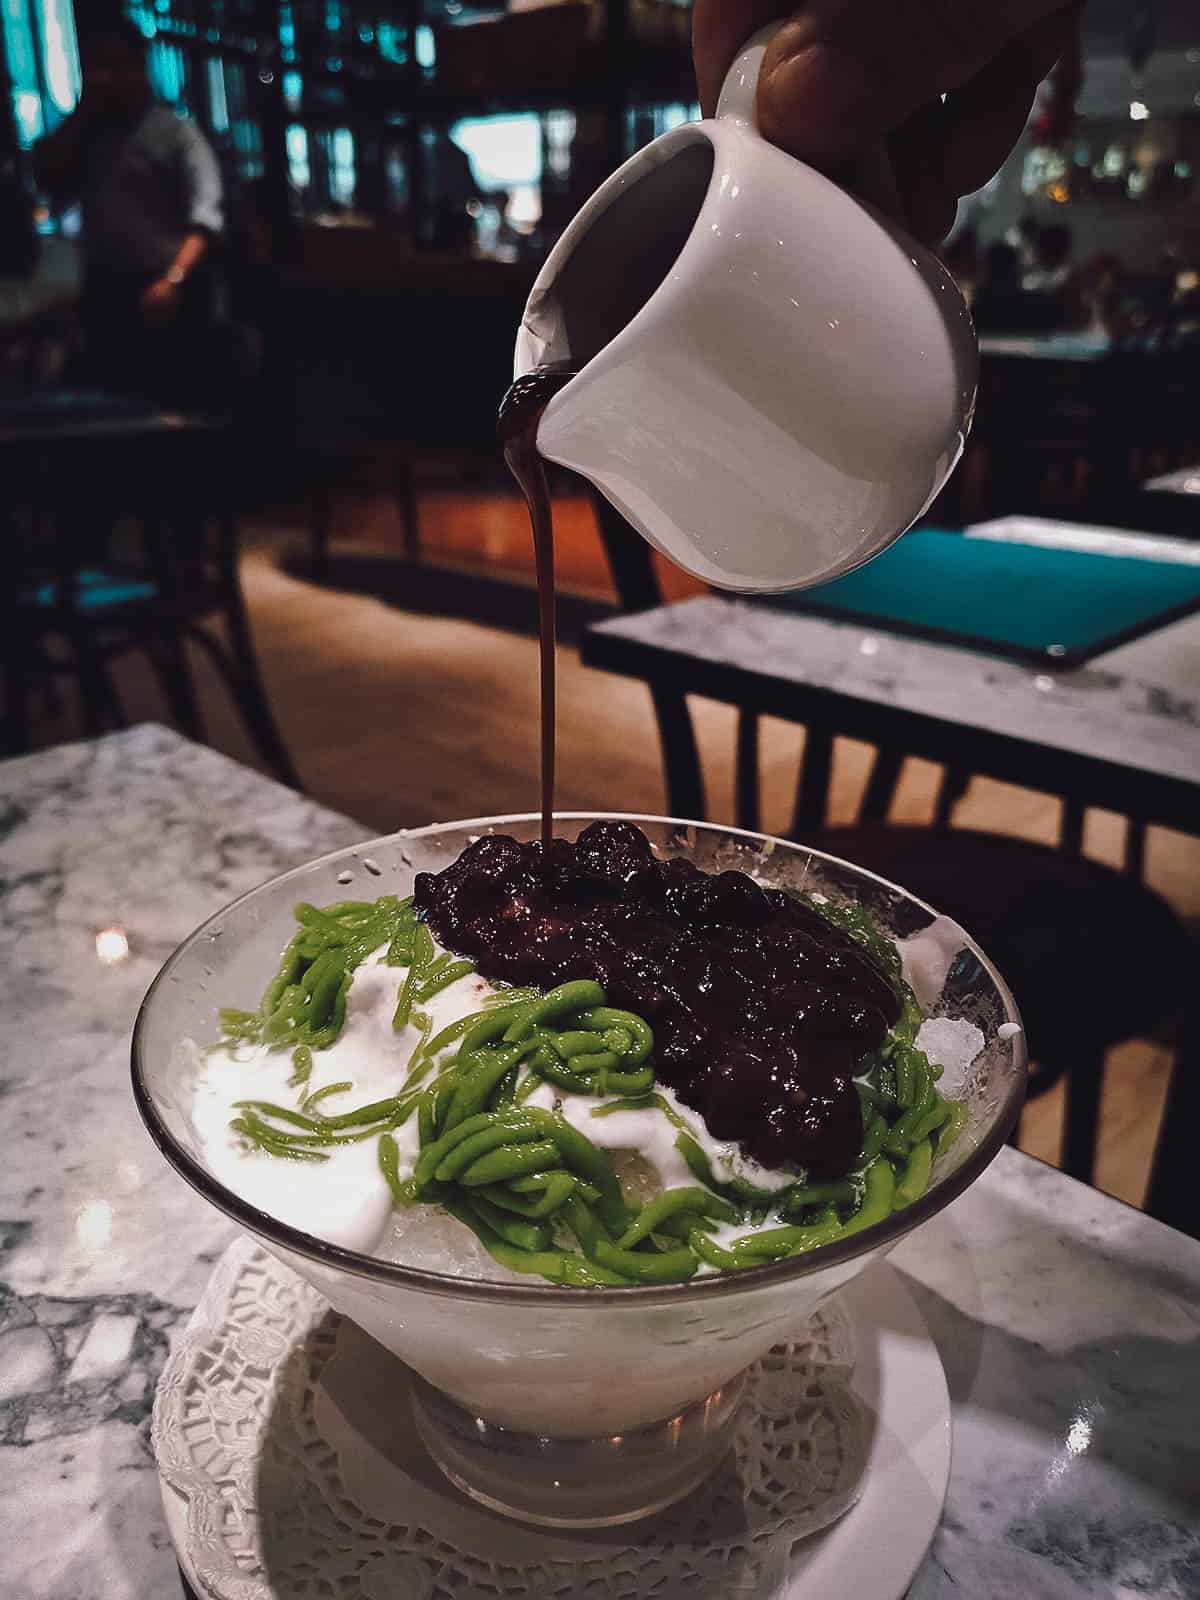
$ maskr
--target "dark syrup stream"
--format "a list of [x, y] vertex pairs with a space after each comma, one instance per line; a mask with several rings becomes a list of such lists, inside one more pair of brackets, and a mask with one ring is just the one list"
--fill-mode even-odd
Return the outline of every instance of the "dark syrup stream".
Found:
[[527, 500], [532, 525], [538, 590], [540, 682], [541, 776], [541, 833], [543, 848], [548, 848], [553, 836], [556, 740], [556, 641], [553, 526], [552, 508], [544, 461], [537, 448], [537, 430], [549, 400], [576, 374], [558, 367], [543, 367], [517, 378], [506, 393], [499, 412], [498, 433], [506, 461]]
[[557, 673], [555, 667], [554, 544], [554, 511], [550, 505], [550, 487], [546, 480], [546, 465], [538, 449], [538, 425], [549, 402], [575, 375], [559, 366], [540, 366], [513, 383], [500, 405], [498, 431], [507, 465], [521, 487], [533, 528], [533, 553], [538, 573], [538, 653], [541, 672], [542, 790], [542, 848], [547, 848], [554, 835], [554, 792], [555, 714], [557, 710]]

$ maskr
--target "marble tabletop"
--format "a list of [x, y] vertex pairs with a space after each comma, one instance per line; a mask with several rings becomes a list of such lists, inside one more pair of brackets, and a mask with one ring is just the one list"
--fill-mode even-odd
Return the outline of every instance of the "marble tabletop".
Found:
[[[362, 838], [359, 826], [161, 728], [146, 725], [87, 744], [69, 745], [0, 765], [0, 956], [8, 982], [0, 1077], [7, 1144], [0, 1195], [0, 1595], [12, 1600], [157, 1600], [180, 1593], [148, 1442], [152, 1393], [159, 1370], [233, 1229], [168, 1170], [142, 1130], [128, 1088], [128, 1041], [138, 1002], [160, 963], [195, 924], [246, 888], [309, 856]], [[983, 1180], [894, 1254], [942, 1353], [954, 1406], [954, 1465], [943, 1523], [910, 1591], [914, 1600], [1012, 1600], [1194, 1596], [1200, 1592], [1200, 1245], [1008, 1149]]]

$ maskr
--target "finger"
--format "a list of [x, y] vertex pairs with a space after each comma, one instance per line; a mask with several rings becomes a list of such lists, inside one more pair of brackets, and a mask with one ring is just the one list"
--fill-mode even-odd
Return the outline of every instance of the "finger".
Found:
[[972, 193], [988, 181], [1000, 167], [1024, 131], [1040, 81], [1052, 70], [1078, 21], [1073, 11], [1056, 14], [1005, 49], [967, 84], [949, 94], [944, 107], [945, 180], [956, 195]]
[[805, 10], [786, 23], [768, 47], [759, 84], [758, 117], [764, 135], [803, 159], [825, 167], [845, 162], [947, 92], [968, 83], [1011, 42], [1062, 8], [1062, 0], [941, 0], [883, 0], [854, 4], [849, 0], [811, 0]]
[[1021, 136], [1033, 104], [1039, 79], [1031, 82], [1023, 76], [1008, 79], [990, 72], [979, 75], [979, 92], [971, 95], [969, 86], [949, 97], [944, 108], [944, 181], [956, 197], [978, 191], [997, 172]]
[[889, 217], [904, 218], [905, 208], [897, 182], [891, 155], [887, 143], [881, 140], [859, 153], [853, 162], [842, 167], [830, 169], [829, 174], [841, 187], [867, 201]]
[[773, 20], [785, 16], [795, 8], [787, 0], [695, 0], [693, 11], [692, 41], [700, 98], [703, 114], [708, 117], [714, 113], [722, 83], [735, 59], [747, 41], [757, 30]]
[[918, 109], [889, 136], [888, 147], [902, 214], [911, 232], [926, 244], [937, 245], [953, 225], [958, 195], [946, 179], [946, 156], [945, 109], [940, 99], [935, 98]]
[[1000, 167], [1024, 130], [1039, 82], [1058, 58], [1077, 20], [1074, 14], [1058, 13], [1012, 43], [967, 84], [949, 94], [944, 103], [936, 99], [917, 110], [889, 136], [889, 151], [906, 218], [914, 234], [932, 245], [940, 241], [953, 224], [958, 198], [982, 187]]

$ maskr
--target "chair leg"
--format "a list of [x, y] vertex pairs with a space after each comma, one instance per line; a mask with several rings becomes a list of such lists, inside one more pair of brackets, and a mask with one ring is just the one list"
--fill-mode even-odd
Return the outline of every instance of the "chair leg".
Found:
[[1085, 814], [1085, 808], [1081, 803], [1066, 798], [1062, 801], [1059, 846], [1066, 855], [1078, 856], [1082, 854]]
[[933, 824], [934, 829], [944, 830], [950, 827], [954, 808], [965, 794], [970, 782], [970, 773], [961, 769], [946, 767], [943, 772], [935, 800]]
[[96, 649], [94, 659], [94, 666], [104, 704], [109, 726], [118, 729], [125, 729], [130, 725], [114, 680], [109, 670], [109, 657], [101, 648]]
[[1065, 1098], [1066, 1104], [1061, 1166], [1063, 1171], [1087, 1184], [1093, 1184], [1099, 1115], [1105, 1060], [1103, 1050], [1085, 1047], [1074, 1050], [1071, 1066], [1065, 1081]]
[[1145, 871], [1146, 825], [1143, 821], [1131, 817], [1127, 819], [1124, 864], [1124, 871], [1132, 879], [1139, 882], [1143, 880]]
[[147, 653], [165, 694], [172, 719], [186, 736], [196, 742], [206, 742], [206, 733], [183, 640], [177, 633], [165, 633], [148, 643]]
[[189, 633], [204, 646], [221, 672], [263, 758], [284, 784], [299, 790], [302, 786], [275, 720], [269, 697], [263, 684], [240, 586], [237, 561], [237, 528], [233, 517], [226, 512], [219, 520], [223, 599], [230, 646], [228, 654], [202, 626], [192, 626]]
[[810, 724], [807, 728], [799, 783], [790, 832], [792, 838], [801, 839], [825, 826], [827, 816], [829, 791], [832, 768], [833, 736], [827, 731]]
[[880, 747], [875, 753], [868, 783], [860, 806], [859, 819], [861, 823], [883, 823], [886, 819], [899, 783], [905, 757], [901, 750]]
[[109, 726], [108, 714], [116, 698], [103, 658], [87, 636], [77, 634], [68, 641], [72, 659], [72, 669], [78, 692], [82, 729], [85, 737], [96, 737], [104, 733]]
[[329, 551], [332, 523], [332, 497], [327, 484], [322, 479], [313, 485], [310, 497], [310, 522], [312, 569], [314, 578], [321, 582], [327, 581], [329, 574]]
[[685, 698], [681, 695], [652, 684], [650, 688], [655, 711], [663, 757], [668, 809], [671, 816], [691, 820], [704, 820], [707, 814], [703, 778], [693, 724]]
[[25, 669], [30, 681], [30, 689], [32, 694], [35, 680], [37, 695], [44, 713], [48, 717], [60, 717], [63, 712], [63, 701], [54, 672], [54, 666], [43, 639], [34, 639], [28, 647], [31, 652], [34, 670], [31, 674]]
[[1194, 1132], [1200, 1112], [1200, 1007], [1193, 1000], [1185, 1012], [1165, 1101], [1143, 1209], [1168, 1225], [1200, 1239], [1200, 1205], [1195, 1180], [1195, 1147]]
[[2, 675], [4, 694], [3, 741], [6, 754], [17, 755], [27, 753], [32, 747], [32, 726], [29, 706], [32, 684], [21, 641], [10, 640], [12, 649], [6, 649], [0, 668]]
[[752, 831], [759, 830], [761, 813], [760, 788], [760, 721], [757, 712], [741, 709], [738, 713], [735, 782], [735, 826]]
[[230, 654], [201, 626], [190, 629], [190, 636], [202, 644], [220, 671], [262, 757], [284, 785], [302, 791], [302, 785], [278, 727], [259, 669], [246, 618], [239, 608], [226, 612], [230, 639]]
[[99, 737], [106, 731], [105, 704], [102, 694], [97, 693], [97, 685], [87, 672], [82, 672], [76, 677], [81, 727], [84, 737], [91, 738]]
[[421, 546], [418, 499], [415, 472], [411, 457], [406, 454], [395, 459], [393, 470], [393, 493], [401, 516], [405, 554], [408, 560], [414, 562], [419, 561], [421, 554]]

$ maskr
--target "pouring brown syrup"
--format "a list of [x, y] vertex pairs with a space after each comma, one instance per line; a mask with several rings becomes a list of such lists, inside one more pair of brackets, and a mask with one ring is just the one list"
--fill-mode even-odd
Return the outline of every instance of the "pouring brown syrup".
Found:
[[529, 509], [533, 536], [538, 592], [540, 687], [541, 773], [541, 835], [543, 848], [548, 848], [553, 836], [556, 740], [556, 639], [553, 524], [552, 506], [544, 461], [537, 447], [537, 432], [543, 414], [552, 397], [576, 374], [560, 367], [543, 367], [517, 378], [508, 390], [499, 409], [498, 432], [505, 459], [523, 493]]

